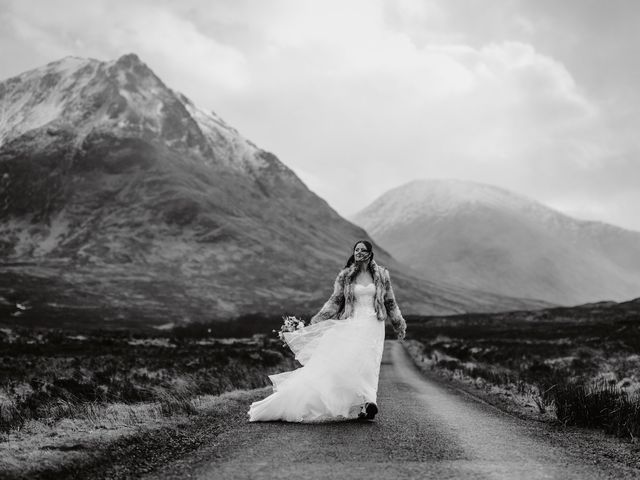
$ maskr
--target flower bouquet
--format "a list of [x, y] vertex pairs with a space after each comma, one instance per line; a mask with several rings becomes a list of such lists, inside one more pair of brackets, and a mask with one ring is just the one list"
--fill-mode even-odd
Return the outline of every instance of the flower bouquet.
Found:
[[283, 342], [283, 346], [287, 346], [284, 334], [297, 331], [305, 327], [304, 321], [293, 316], [283, 316], [283, 324], [280, 328], [280, 330], [273, 330], [273, 332], [277, 334], [280, 340]]

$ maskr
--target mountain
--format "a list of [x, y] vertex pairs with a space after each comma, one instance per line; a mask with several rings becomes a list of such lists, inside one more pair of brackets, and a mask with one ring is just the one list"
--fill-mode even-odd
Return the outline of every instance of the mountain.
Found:
[[388, 191], [353, 217], [353, 221], [367, 230], [378, 243], [400, 261], [413, 266], [426, 278], [503, 295], [536, 298], [560, 305], [571, 305], [602, 300], [622, 301], [640, 296], [640, 233], [599, 222], [577, 220], [527, 198], [493, 186], [457, 180], [418, 180]]
[[[333, 281], [356, 239], [368, 237], [364, 230], [339, 216], [274, 155], [257, 147], [214, 113], [200, 109], [186, 97], [168, 87], [133, 53], [111, 62], [69, 57], [0, 82], [0, 315], [25, 323], [116, 325], [123, 323], [166, 325], [185, 322], [227, 319], [256, 312], [264, 314], [310, 313], [318, 309], [331, 292]], [[379, 248], [377, 258], [392, 271], [400, 304], [406, 312], [431, 313], [511, 309], [542, 304], [434, 284], [406, 273], [407, 269]]]

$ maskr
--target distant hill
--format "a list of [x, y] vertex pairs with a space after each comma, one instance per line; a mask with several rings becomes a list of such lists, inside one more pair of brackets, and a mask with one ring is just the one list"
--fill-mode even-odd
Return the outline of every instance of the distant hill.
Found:
[[[253, 312], [278, 314], [315, 312], [330, 294], [335, 277], [356, 239], [368, 237], [365, 231], [341, 217], [313, 192], [277, 157], [251, 143], [213, 112], [204, 111], [183, 95], [167, 87], [134, 53], [109, 62], [70, 56], [0, 82], [0, 314], [15, 321], [112, 325], [124, 322], [158, 325], [231, 318]], [[382, 249], [377, 249], [376, 258], [391, 269], [401, 307], [409, 313], [448, 313], [475, 310], [501, 310], [542, 304], [433, 283], [415, 276]]]
[[[609, 332], [612, 338], [626, 335], [630, 342], [637, 340], [640, 327], [640, 297], [626, 302], [599, 302], [567, 307], [553, 307], [529, 311], [525, 310], [519, 311], [487, 313], [475, 313], [440, 316], [407, 316], [407, 322], [428, 327], [462, 327], [468, 332], [475, 331], [470, 327], [478, 327], [483, 334], [500, 332], [513, 334], [514, 328], [521, 332], [532, 331], [532, 338], [539, 337], [564, 335], [569, 342], [576, 333], [576, 327], [584, 327], [578, 335], [591, 336], [592, 341], [599, 344], [603, 336], [607, 336], [607, 328], [613, 326], [619, 331]], [[542, 326], [550, 328], [546, 331]]]
[[621, 301], [640, 296], [640, 233], [599, 222], [577, 220], [527, 198], [493, 186], [457, 180], [418, 180], [388, 191], [352, 218], [354, 222], [366, 229], [376, 241], [400, 261], [411, 266], [427, 279], [509, 296], [536, 298], [556, 304], [570, 305], [603, 300]]

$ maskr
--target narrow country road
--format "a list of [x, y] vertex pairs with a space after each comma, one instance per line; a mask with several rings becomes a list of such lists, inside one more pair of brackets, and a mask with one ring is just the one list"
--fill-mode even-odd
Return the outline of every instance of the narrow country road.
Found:
[[416, 368], [400, 343], [387, 340], [381, 371], [378, 402], [381, 410], [375, 422], [340, 422], [324, 424], [248, 423], [187, 458], [156, 471], [146, 478], [259, 479], [303, 478], [308, 479], [467, 479], [553, 479], [640, 478], [640, 470], [616, 464], [608, 464], [563, 447], [545, 425], [515, 418], [455, 389], [424, 377]]

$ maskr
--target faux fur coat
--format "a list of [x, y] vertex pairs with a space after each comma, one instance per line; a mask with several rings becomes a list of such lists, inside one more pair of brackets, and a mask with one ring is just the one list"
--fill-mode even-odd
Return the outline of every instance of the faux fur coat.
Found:
[[[403, 339], [406, 328], [406, 323], [396, 302], [390, 279], [389, 273], [387, 269], [376, 264], [374, 260], [370, 260], [368, 268], [372, 276], [375, 285], [374, 306], [378, 321], [384, 321], [389, 319], [398, 337]], [[352, 315], [355, 301], [354, 290], [354, 284], [357, 273], [357, 267], [355, 263], [340, 271], [335, 281], [333, 293], [317, 314], [312, 317], [311, 324], [330, 319], [346, 319]]]

